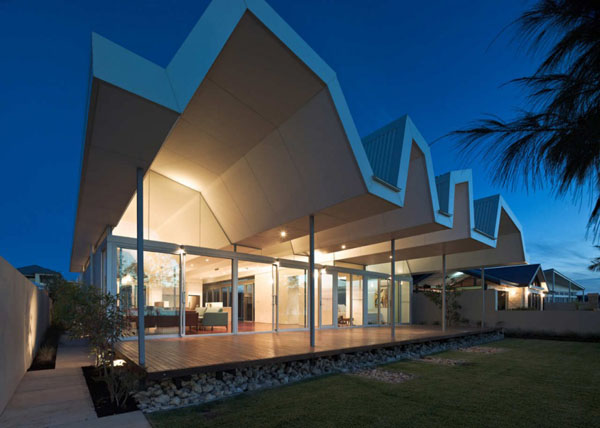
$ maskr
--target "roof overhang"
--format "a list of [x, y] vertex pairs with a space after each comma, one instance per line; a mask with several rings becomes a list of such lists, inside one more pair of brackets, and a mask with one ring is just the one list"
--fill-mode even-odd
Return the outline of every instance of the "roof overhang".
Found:
[[[281, 225], [291, 230], [291, 237], [305, 235], [308, 230], [308, 215], [315, 214], [317, 231], [390, 210], [402, 203], [396, 191], [373, 179], [373, 173], [334, 72], [264, 1], [214, 0], [208, 7], [167, 67], [163, 68], [95, 34], [92, 38], [92, 68], [81, 176], [70, 270], [82, 271], [90, 251], [107, 226], [116, 225], [135, 192], [137, 168], [152, 168], [174, 180], [200, 189], [232, 242], [261, 247], [276, 242]], [[211, 158], [213, 170], [201, 167]]]

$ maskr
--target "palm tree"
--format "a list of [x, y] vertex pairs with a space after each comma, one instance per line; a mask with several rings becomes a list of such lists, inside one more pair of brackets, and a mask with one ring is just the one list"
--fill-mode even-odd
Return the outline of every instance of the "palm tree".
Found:
[[518, 36], [533, 49], [548, 49], [544, 60], [533, 75], [516, 79], [511, 82], [522, 86], [528, 95], [528, 105], [509, 121], [491, 117], [477, 121], [470, 127], [456, 131], [451, 134], [459, 139], [459, 145], [464, 154], [484, 159], [496, 166], [495, 180], [498, 184], [515, 186], [520, 183], [532, 188], [551, 187], [556, 196], [571, 194], [579, 201], [590, 196], [591, 208], [588, 226], [594, 237], [598, 237], [600, 230], [600, 0], [539, 0], [514, 22]]
[[[591, 264], [588, 267], [588, 269], [592, 271], [599, 272], [600, 270], [600, 256], [591, 260]], [[595, 246], [595, 248], [600, 250], [600, 246]]]

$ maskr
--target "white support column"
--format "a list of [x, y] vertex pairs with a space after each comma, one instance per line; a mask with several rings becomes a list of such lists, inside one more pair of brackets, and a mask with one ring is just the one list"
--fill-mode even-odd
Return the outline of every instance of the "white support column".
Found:
[[179, 333], [181, 337], [186, 334], [186, 322], [185, 317], [186, 299], [185, 276], [185, 253], [182, 245], [180, 253], [180, 300], [179, 304], [180, 318], [180, 329]]
[[[363, 315], [363, 324], [364, 326], [368, 325], [368, 278], [365, 274], [365, 276], [363, 276], [363, 286], [362, 293], [363, 301], [362, 299], [363, 305], [363, 309], [362, 307]], [[336, 325], [337, 323], [337, 316], [335, 319]]]
[[89, 272], [89, 281], [88, 286], [92, 285], [96, 285], [94, 283], [94, 249], [93, 245], [90, 245], [89, 260], [88, 268]]
[[314, 303], [315, 283], [314, 278], [315, 260], [314, 223], [314, 215], [310, 215], [309, 218], [309, 289], [309, 316], [310, 346], [315, 347], [315, 325]]
[[138, 346], [139, 366], [145, 367], [145, 329], [144, 325], [145, 305], [144, 274], [144, 256], [143, 233], [143, 168], [137, 168], [137, 229], [137, 279], [138, 291], [137, 295], [138, 305]]
[[482, 297], [482, 311], [481, 328], [483, 329], [485, 326], [485, 293], [486, 289], [485, 280], [485, 269], [483, 266], [481, 269], [481, 277]]
[[445, 331], [447, 322], [446, 317], [446, 256], [444, 253], [442, 256], [442, 274], [443, 278], [442, 287], [442, 330]]
[[391, 334], [393, 340], [395, 337], [395, 328], [396, 324], [395, 319], [395, 309], [396, 301], [395, 296], [396, 298], [395, 287], [396, 282], [395, 279], [395, 242], [393, 238], [391, 241], [391, 278], [390, 307]]
[[231, 295], [232, 319], [232, 333], [237, 335], [238, 331], [238, 322], [239, 314], [238, 287], [238, 259], [236, 258], [232, 260], [232, 291]]
[[573, 301], [572, 300], [571, 287], [572, 289], [571, 284], [572, 284], [570, 280], [569, 283], [569, 302]]

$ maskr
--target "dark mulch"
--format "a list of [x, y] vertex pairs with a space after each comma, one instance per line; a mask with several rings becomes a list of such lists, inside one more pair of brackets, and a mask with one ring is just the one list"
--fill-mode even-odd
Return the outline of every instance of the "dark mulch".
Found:
[[58, 345], [62, 331], [61, 329], [54, 327], [49, 327], [45, 333], [44, 338], [32, 363], [28, 371], [55, 369], [56, 356]]
[[95, 366], [87, 366], [82, 368], [90, 394], [92, 398], [97, 416], [101, 417], [130, 412], [138, 410], [134, 397], [129, 397], [124, 407], [117, 407], [111, 402], [108, 389], [105, 382], [96, 379], [100, 374]]

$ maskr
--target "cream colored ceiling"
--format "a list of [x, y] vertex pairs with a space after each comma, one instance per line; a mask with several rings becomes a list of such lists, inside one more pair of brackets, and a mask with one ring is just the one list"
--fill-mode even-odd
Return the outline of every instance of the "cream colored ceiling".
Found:
[[247, 13], [242, 19], [165, 142], [150, 169], [201, 192], [231, 241], [255, 247], [278, 243], [281, 228], [289, 229], [289, 237], [306, 235], [308, 230], [307, 212], [315, 213], [319, 230], [391, 209], [393, 205], [371, 196], [365, 205], [366, 187], [326, 85], [256, 19]]

